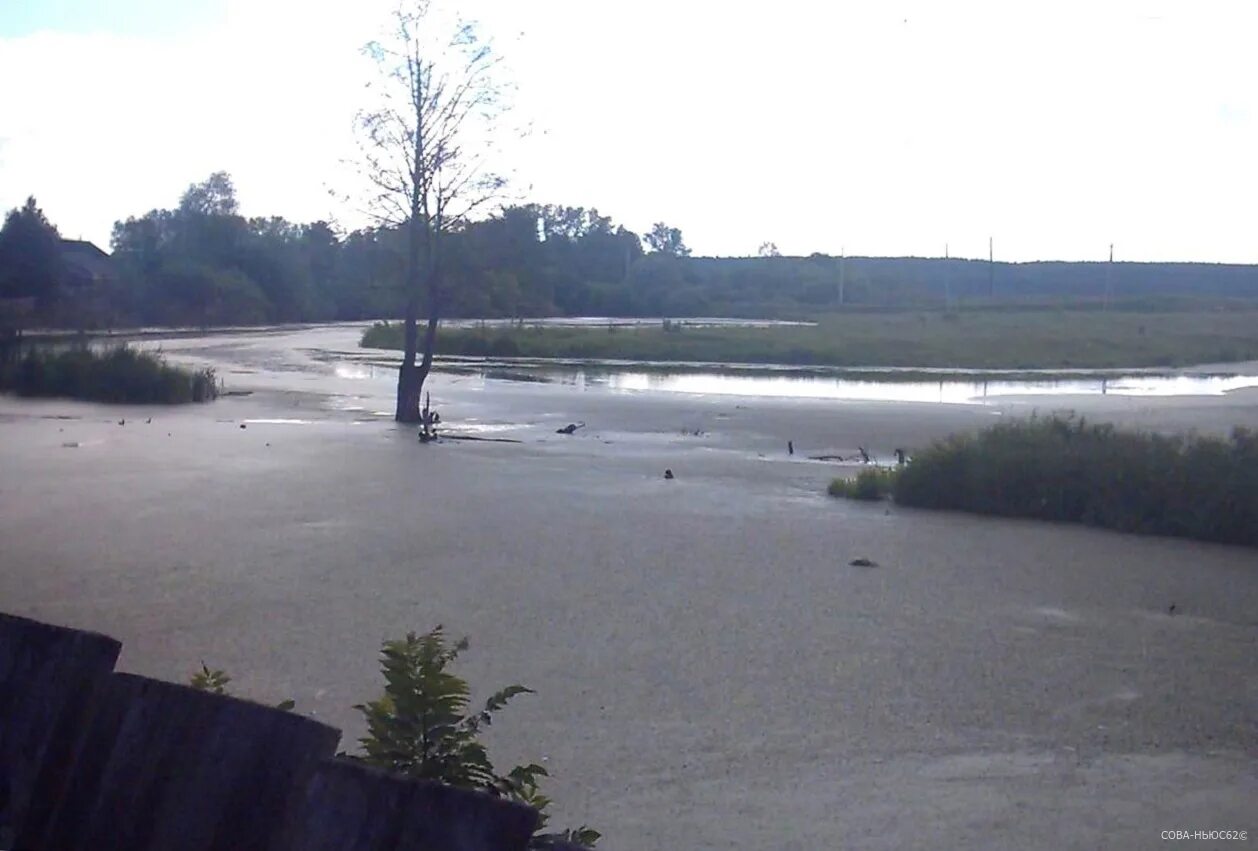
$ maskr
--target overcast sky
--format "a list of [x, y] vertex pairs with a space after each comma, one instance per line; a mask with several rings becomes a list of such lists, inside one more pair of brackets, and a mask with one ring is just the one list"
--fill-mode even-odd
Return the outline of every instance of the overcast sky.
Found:
[[[989, 234], [999, 259], [1102, 259], [1113, 241], [1118, 259], [1258, 262], [1258, 7], [1252, 0], [995, 2], [790, 0], [750, 3], [691, 0], [464, 0], [458, 7], [494, 38], [518, 88], [516, 117], [535, 128], [525, 141], [511, 144], [517, 194], [531, 201], [590, 206], [640, 232], [659, 219], [681, 228], [696, 254], [750, 254], [770, 239], [786, 254], [923, 255], [986, 256]], [[361, 224], [327, 192], [347, 188], [338, 163], [352, 150], [349, 132], [368, 69], [357, 48], [379, 31], [393, 0], [3, 0], [0, 4], [0, 207], [8, 209], [33, 193], [64, 235], [107, 243], [113, 220], [175, 204], [185, 186], [221, 168], [233, 174], [244, 214]]]

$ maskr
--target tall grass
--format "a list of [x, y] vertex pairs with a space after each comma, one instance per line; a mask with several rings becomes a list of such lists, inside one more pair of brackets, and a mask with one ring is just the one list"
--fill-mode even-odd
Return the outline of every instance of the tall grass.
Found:
[[[1258, 359], [1258, 311], [1246, 307], [1228, 311], [1071, 312], [1041, 308], [949, 313], [921, 311], [851, 312], [818, 316], [815, 326], [739, 327], [690, 327], [669, 323], [619, 329], [614, 333], [595, 327], [532, 327], [444, 328], [437, 337], [437, 354], [468, 356], [764, 363], [804, 366], [880, 366], [1015, 369], [1051, 369], [1161, 367]], [[395, 349], [403, 347], [401, 325], [378, 323], [363, 334], [363, 347]]]
[[80, 348], [57, 352], [34, 350], [15, 362], [0, 366], [0, 390], [33, 397], [63, 397], [113, 403], [182, 403], [210, 401], [218, 396], [218, 387], [213, 369], [192, 370], [169, 365], [157, 354], [120, 346], [101, 352]]
[[828, 488], [828, 495], [858, 500], [877, 501], [890, 497], [894, 492], [898, 470], [872, 467], [861, 470], [854, 479], [840, 477], [832, 480]]
[[978, 433], [955, 436], [916, 454], [911, 463], [900, 471], [894, 486], [894, 499], [902, 505], [1080, 523], [1131, 532], [1176, 536], [1235, 544], [1258, 545], [1258, 434], [1237, 427], [1228, 439], [1127, 432], [1075, 418], [1056, 417], [1004, 423]]

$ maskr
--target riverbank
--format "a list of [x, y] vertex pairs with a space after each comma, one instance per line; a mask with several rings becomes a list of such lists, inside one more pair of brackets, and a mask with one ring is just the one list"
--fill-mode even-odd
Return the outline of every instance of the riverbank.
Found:
[[[831, 314], [818, 317], [816, 324], [761, 327], [690, 327], [679, 325], [583, 327], [553, 326], [444, 328], [438, 336], [438, 354], [452, 356], [547, 358], [869, 367], [925, 367], [1003, 370], [1168, 368], [1194, 364], [1258, 359], [1258, 311], [1103, 312], [1038, 309], [960, 312], [874, 312]], [[361, 345], [368, 348], [401, 349], [401, 324], [378, 323], [364, 332]]]
[[141, 351], [119, 345], [102, 350], [74, 347], [61, 350], [32, 349], [19, 359], [0, 363], [0, 393], [6, 392], [28, 397], [58, 397], [123, 404], [143, 404], [156, 403], [175, 404], [212, 401], [218, 396], [219, 388], [212, 368], [192, 370], [168, 365], [159, 354], [152, 351]]

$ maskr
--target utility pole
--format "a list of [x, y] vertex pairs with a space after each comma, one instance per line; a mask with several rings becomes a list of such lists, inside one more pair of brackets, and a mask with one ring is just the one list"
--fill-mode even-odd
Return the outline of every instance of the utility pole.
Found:
[[843, 306], [845, 302], [845, 246], [841, 248], [841, 253], [839, 269], [839, 278], [838, 301], [840, 306]]
[[988, 294], [989, 300], [994, 300], [994, 260], [993, 237], [989, 237], [989, 277]]
[[1109, 247], [1109, 258], [1106, 269], [1103, 310], [1109, 310], [1112, 295], [1112, 282], [1113, 252], [1114, 246], [1112, 242]]

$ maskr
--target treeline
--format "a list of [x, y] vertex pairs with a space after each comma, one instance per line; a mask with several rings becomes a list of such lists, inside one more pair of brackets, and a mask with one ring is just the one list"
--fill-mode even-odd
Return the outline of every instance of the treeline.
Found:
[[[661, 223], [642, 236], [591, 209], [530, 204], [509, 207], [450, 236], [443, 261], [453, 292], [444, 310], [449, 317], [504, 317], [554, 315], [683, 316], [713, 315], [790, 317], [849, 308], [954, 307], [1046, 303], [1092, 306], [1105, 302], [1173, 305], [1174, 299], [1258, 299], [1258, 267], [1232, 265], [1050, 262], [1019, 264], [919, 258], [797, 257], [691, 258], [680, 230]], [[325, 221], [299, 225], [278, 217], [241, 217], [230, 176], [218, 173], [186, 189], [175, 209], [161, 209], [115, 223], [106, 273], [75, 290], [58, 249], [59, 235], [34, 202], [10, 212], [0, 233], [0, 298], [28, 298], [63, 325], [172, 324], [198, 326], [394, 317], [401, 311], [404, 240], [396, 228], [376, 227], [341, 233]]]

